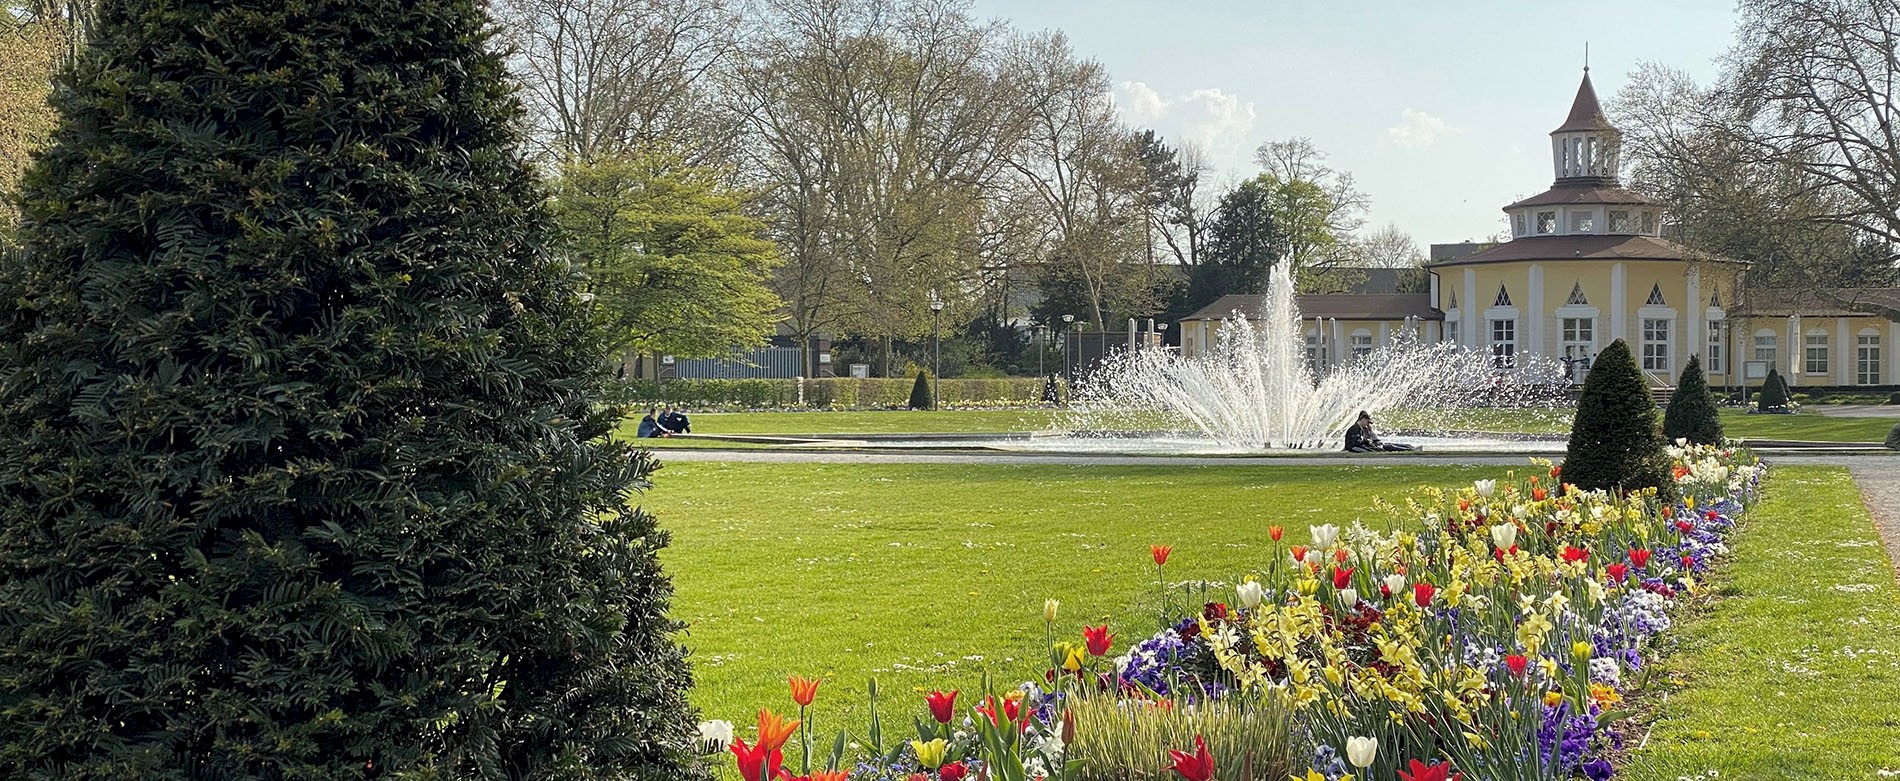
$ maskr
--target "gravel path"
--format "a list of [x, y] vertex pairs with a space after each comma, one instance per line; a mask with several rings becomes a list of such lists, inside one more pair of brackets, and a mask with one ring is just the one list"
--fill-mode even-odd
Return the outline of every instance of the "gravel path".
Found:
[[1850, 472], [1861, 491], [1864, 503], [1868, 509], [1896, 567], [1896, 576], [1900, 578], [1900, 458], [1889, 457], [1884, 459], [1871, 458], [1849, 465]]

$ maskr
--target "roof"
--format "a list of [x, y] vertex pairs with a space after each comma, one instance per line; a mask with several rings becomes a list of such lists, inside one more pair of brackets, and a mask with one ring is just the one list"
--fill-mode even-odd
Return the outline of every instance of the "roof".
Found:
[[1660, 200], [1610, 184], [1606, 184], [1602, 179], [1593, 177], [1560, 180], [1544, 193], [1507, 205], [1504, 209], [1508, 211], [1515, 208], [1548, 205], [1598, 204], [1662, 205]]
[[1537, 260], [1547, 261], [1581, 259], [1621, 261], [1626, 260], [1684, 260], [1725, 261], [1702, 254], [1669, 240], [1651, 236], [1631, 235], [1564, 235], [1520, 238], [1461, 259], [1427, 263], [1428, 268], [1484, 263]]
[[1498, 242], [1468, 242], [1431, 244], [1429, 250], [1429, 260], [1433, 262], [1462, 259], [1497, 246]]
[[1746, 291], [1744, 299], [1726, 313], [1732, 317], [1782, 317], [1797, 314], [1807, 317], [1882, 316], [1900, 321], [1900, 288], [1805, 288], [1801, 289], [1755, 289]]
[[1583, 131], [1603, 131], [1616, 132], [1616, 128], [1608, 120], [1600, 105], [1586, 68], [1578, 91], [1569, 114], [1562, 126], [1552, 132], [1553, 135], [1560, 133]]
[[[1302, 318], [1316, 317], [1347, 320], [1401, 320], [1408, 317], [1416, 317], [1426, 320], [1442, 320], [1445, 314], [1431, 306], [1428, 292], [1405, 294], [1320, 294], [1295, 296]], [[1264, 294], [1229, 294], [1221, 297], [1211, 304], [1182, 319], [1185, 320], [1218, 320], [1227, 318], [1237, 311], [1243, 313], [1255, 313], [1260, 310]]]

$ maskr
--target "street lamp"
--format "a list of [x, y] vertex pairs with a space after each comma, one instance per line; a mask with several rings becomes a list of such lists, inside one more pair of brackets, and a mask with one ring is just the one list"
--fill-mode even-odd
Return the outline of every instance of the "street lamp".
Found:
[[1061, 349], [1064, 355], [1064, 372], [1065, 378], [1071, 374], [1070, 363], [1070, 355], [1067, 350], [1067, 334], [1075, 319], [1074, 314], [1065, 314], [1060, 317], [1064, 324], [1062, 332], [1064, 339]]
[[933, 313], [933, 373], [932, 396], [932, 409], [940, 409], [939, 392], [941, 377], [940, 322], [940, 316], [945, 304], [934, 288], [929, 295], [929, 305]]

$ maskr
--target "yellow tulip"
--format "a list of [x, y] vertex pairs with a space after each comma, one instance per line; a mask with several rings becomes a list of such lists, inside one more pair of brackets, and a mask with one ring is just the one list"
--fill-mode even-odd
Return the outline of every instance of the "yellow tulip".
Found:
[[940, 768], [945, 762], [948, 746], [947, 741], [941, 737], [927, 742], [918, 740], [910, 741], [921, 765], [932, 770]]

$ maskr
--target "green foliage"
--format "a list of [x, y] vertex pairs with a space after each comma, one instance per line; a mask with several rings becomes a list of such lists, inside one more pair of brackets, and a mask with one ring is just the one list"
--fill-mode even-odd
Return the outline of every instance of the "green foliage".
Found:
[[518, 112], [484, 12], [471, 0], [330, 3], [130, 2], [111, 4], [56, 102], [61, 123], [24, 184], [24, 260], [0, 271], [0, 625], [0, 777], [25, 779], [692, 778], [690, 682], [656, 555], [668, 537], [628, 501], [654, 465], [606, 437], [619, 415], [605, 403], [606, 362], [568, 265], [553, 260], [545, 191], [519, 155]]
[[1276, 202], [1285, 200], [1279, 196], [1280, 182], [1269, 175], [1263, 174], [1239, 184], [1223, 195], [1207, 230], [1206, 258], [1194, 269], [1188, 287], [1186, 309], [1197, 309], [1227, 294], [1255, 294], [1264, 292], [1272, 266], [1289, 252], [1289, 238], [1275, 217]]
[[735, 348], [762, 344], [771, 334], [781, 302], [767, 285], [780, 260], [774, 245], [763, 237], [764, 223], [742, 212], [740, 196], [724, 187], [715, 171], [688, 165], [673, 152], [648, 150], [592, 161], [572, 161], [563, 168], [555, 205], [565, 249], [584, 268], [600, 321], [616, 346], [629, 352], [697, 357], [723, 356]]
[[1757, 409], [1765, 411], [1785, 409], [1789, 402], [1789, 390], [1785, 382], [1774, 367], [1770, 367], [1757, 396]]
[[1719, 444], [1723, 438], [1723, 430], [1718, 410], [1710, 393], [1698, 356], [1691, 355], [1680, 374], [1677, 386], [1663, 417], [1663, 432], [1665, 441], [1671, 442], [1683, 438], [1695, 444]]
[[1638, 489], [1648, 487], [1665, 489], [1669, 486], [1664, 443], [1658, 424], [1655, 403], [1627, 344], [1619, 338], [1600, 352], [1583, 385], [1562, 468], [1564, 480], [1585, 489]]
[[1215, 779], [1279, 779], [1288, 777], [1296, 763], [1290, 703], [1278, 696], [1259, 698], [1230, 697], [1187, 708], [1131, 707], [1113, 697], [1075, 697], [1076, 736], [1073, 751], [1088, 762], [1081, 777], [1087, 781], [1117, 781], [1128, 778], [1171, 778], [1168, 750], [1193, 751], [1195, 737], [1204, 737], [1216, 762]]
[[[642, 403], [669, 403], [700, 409], [906, 409], [915, 381], [898, 378], [840, 378], [804, 379], [802, 408], [798, 379], [703, 379], [671, 380], [660, 384], [649, 380], [628, 382], [624, 385], [632, 400]], [[1034, 378], [1000, 378], [996, 379], [949, 379], [936, 381], [938, 400], [943, 407], [1024, 407], [1037, 405], [1040, 382]]]
[[1884, 443], [1889, 449], [1900, 450], [1900, 424], [1896, 424], [1889, 432]]
[[930, 379], [926, 372], [919, 371], [911, 390], [907, 406], [914, 410], [927, 410], [933, 408], [930, 383]]
[[1889, 394], [1886, 403], [1890, 405], [1900, 405], [1900, 391], [1896, 391]]

